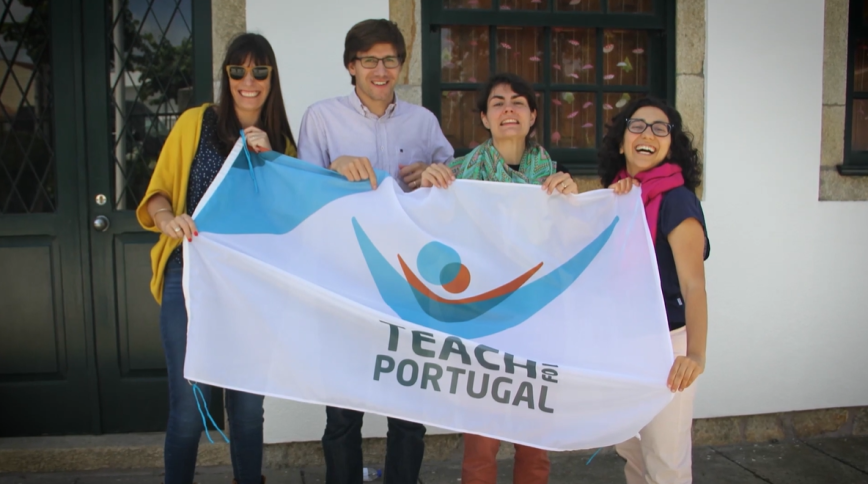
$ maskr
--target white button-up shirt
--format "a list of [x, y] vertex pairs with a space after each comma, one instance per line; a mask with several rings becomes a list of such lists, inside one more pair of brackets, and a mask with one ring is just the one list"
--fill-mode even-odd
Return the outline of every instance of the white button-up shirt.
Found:
[[367, 157], [373, 167], [387, 172], [394, 177], [404, 190], [408, 188], [399, 174], [400, 167], [418, 162], [431, 163], [442, 163], [453, 159], [454, 150], [441, 131], [437, 118], [425, 108], [399, 100], [389, 106], [383, 116], [376, 116], [367, 109], [354, 91], [350, 95], [323, 100], [309, 107], [302, 118], [298, 144], [298, 158], [313, 164], [328, 168], [333, 161], [341, 156]]

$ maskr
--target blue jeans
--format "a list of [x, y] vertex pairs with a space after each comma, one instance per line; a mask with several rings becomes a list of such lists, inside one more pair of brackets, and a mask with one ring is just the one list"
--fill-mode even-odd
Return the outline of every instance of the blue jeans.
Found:
[[[191, 385], [183, 376], [186, 348], [187, 324], [188, 320], [182, 286], [182, 266], [176, 261], [170, 261], [166, 269], [160, 318], [161, 337], [166, 359], [168, 376], [170, 408], [164, 448], [165, 484], [192, 484], [194, 476], [198, 446], [203, 428], [202, 417], [199, 412]], [[226, 407], [229, 423], [230, 452], [235, 481], [239, 484], [261, 484], [263, 447], [263, 396], [226, 389]], [[199, 384], [206, 401], [210, 401], [211, 386]]]
[[[322, 442], [323, 450], [326, 463], [326, 484], [362, 484], [363, 461], [361, 429], [363, 421], [364, 412], [327, 406], [326, 410], [327, 414], [327, 423]], [[425, 448], [424, 437], [427, 428], [421, 424], [388, 417], [388, 426], [385, 467], [383, 475], [383, 484], [416, 484], [419, 478]]]

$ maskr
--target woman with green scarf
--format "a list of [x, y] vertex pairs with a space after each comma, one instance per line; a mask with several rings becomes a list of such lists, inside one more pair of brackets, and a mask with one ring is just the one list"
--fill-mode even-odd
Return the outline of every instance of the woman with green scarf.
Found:
[[[536, 96], [530, 84], [514, 74], [499, 74], [492, 77], [480, 93], [478, 104], [482, 123], [492, 137], [464, 156], [445, 164], [432, 164], [422, 173], [421, 186], [445, 188], [456, 179], [465, 179], [541, 185], [547, 193], [575, 194], [578, 190], [575, 182], [568, 173], [557, 172], [554, 163], [545, 149], [531, 139], [537, 117]], [[497, 478], [496, 455], [501, 443], [496, 439], [464, 433], [464, 457], [462, 467], [462, 484], [495, 484]], [[550, 463], [546, 450], [515, 444], [515, 460], [513, 482], [517, 484], [547, 484], [549, 475]]]
[[529, 83], [520, 77], [509, 73], [502, 73], [492, 77], [480, 93], [477, 106], [483, 126], [490, 132], [491, 138], [478, 146], [466, 155], [444, 164], [432, 164], [422, 173], [421, 186], [445, 188], [455, 179], [465, 179], [541, 185], [550, 195], [555, 191], [566, 194], [576, 194], [578, 189], [575, 182], [568, 173], [557, 172], [554, 163], [545, 149], [530, 138], [536, 125], [537, 109], [535, 92]]

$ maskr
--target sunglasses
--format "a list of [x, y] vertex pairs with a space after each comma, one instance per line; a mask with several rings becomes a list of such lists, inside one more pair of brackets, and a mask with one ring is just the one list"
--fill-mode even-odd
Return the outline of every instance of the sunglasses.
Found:
[[252, 72], [253, 78], [258, 81], [263, 81], [268, 79], [272, 70], [272, 66], [252, 66], [252, 67], [236, 65], [227, 65], [226, 68], [227, 73], [231, 79], [238, 81], [244, 79], [248, 72]]

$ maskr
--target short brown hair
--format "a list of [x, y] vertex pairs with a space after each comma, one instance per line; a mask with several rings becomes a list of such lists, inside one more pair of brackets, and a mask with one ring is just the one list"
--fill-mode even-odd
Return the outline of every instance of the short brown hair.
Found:
[[[343, 59], [345, 69], [355, 60], [358, 53], [370, 50], [374, 45], [382, 43], [390, 44], [395, 48], [399, 61], [403, 64], [406, 58], [406, 47], [404, 38], [396, 23], [385, 19], [368, 19], [360, 22], [353, 26], [346, 35]], [[351, 83], [355, 86], [355, 78], [351, 74]]]

